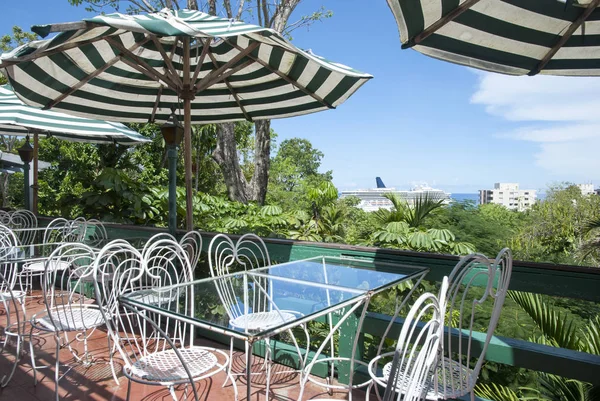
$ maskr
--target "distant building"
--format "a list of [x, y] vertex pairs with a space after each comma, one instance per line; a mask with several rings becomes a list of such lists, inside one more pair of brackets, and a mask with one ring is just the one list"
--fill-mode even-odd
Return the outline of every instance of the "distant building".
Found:
[[576, 186], [579, 188], [583, 196], [584, 195], [596, 194], [596, 192], [593, 184], [577, 184]]
[[490, 203], [502, 205], [509, 209], [513, 210], [524, 211], [531, 207], [536, 201], [536, 190], [524, 189], [519, 189], [519, 183], [494, 183], [494, 189], [482, 190], [479, 191], [480, 199], [480, 204], [488, 204]]

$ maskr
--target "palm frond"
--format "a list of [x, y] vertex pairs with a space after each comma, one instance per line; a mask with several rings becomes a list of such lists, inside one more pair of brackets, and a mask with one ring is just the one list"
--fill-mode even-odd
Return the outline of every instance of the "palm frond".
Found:
[[590, 319], [589, 323], [582, 329], [583, 333], [582, 350], [586, 352], [591, 354], [600, 355], [600, 316], [595, 316], [594, 318]]
[[540, 386], [540, 393], [550, 400], [573, 401], [586, 401], [588, 392], [591, 390], [592, 386], [587, 383], [572, 379], [568, 379], [563, 377], [544, 373], [538, 373], [538, 378]]
[[595, 229], [600, 228], [600, 218], [595, 218], [597, 219], [593, 219], [589, 220], [584, 224], [583, 229], [583, 234], [586, 234]]
[[521, 401], [518, 395], [513, 390], [508, 387], [492, 383], [490, 384], [477, 384], [475, 388], [475, 392], [478, 397], [480, 397], [491, 400], [500, 401]]
[[532, 319], [545, 336], [555, 341], [560, 347], [575, 350], [580, 350], [581, 341], [577, 333], [577, 327], [574, 325], [573, 320], [566, 315], [558, 312], [538, 294], [535, 294], [523, 292], [509, 291], [508, 294]]

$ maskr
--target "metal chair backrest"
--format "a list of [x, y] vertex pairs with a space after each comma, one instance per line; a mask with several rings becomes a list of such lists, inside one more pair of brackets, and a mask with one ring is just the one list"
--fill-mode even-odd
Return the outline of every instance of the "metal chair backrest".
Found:
[[11, 262], [11, 259], [16, 259], [18, 255], [18, 247], [19, 243], [17, 238], [12, 230], [6, 226], [0, 225], [0, 274], [3, 274], [4, 279], [0, 285], [0, 293], [7, 292], [13, 290], [16, 283], [18, 272], [18, 266], [16, 260]]
[[36, 238], [38, 223], [37, 218], [34, 213], [25, 209], [15, 211], [10, 214], [9, 226], [15, 231], [21, 245], [30, 245], [34, 243]]
[[172, 235], [168, 233], [158, 233], [149, 238], [145, 243], [142, 251], [142, 255], [144, 255], [156, 242], [164, 240], [170, 240], [176, 242], [177, 242], [176, 238]]
[[173, 348], [174, 344], [191, 346], [194, 338], [194, 330], [181, 320], [163, 316], [148, 309], [137, 309], [129, 305], [122, 304], [119, 300], [120, 296], [135, 293], [139, 302], [149, 304], [160, 304], [160, 309], [167, 309], [178, 314], [193, 316], [194, 310], [194, 300], [193, 286], [182, 288], [175, 285], [185, 282], [191, 273], [191, 268], [185, 252], [177, 242], [169, 240], [161, 240], [146, 249], [145, 257], [132, 246], [121, 242], [110, 243], [101, 250], [95, 266], [95, 286], [98, 300], [103, 306], [108, 329], [125, 363], [125, 369], [132, 370], [140, 358], [162, 351]]
[[79, 217], [74, 220], [68, 220], [64, 218], [56, 218], [49, 223], [44, 232], [43, 244], [56, 245], [72, 242], [83, 242], [85, 236], [87, 224], [86, 220], [82, 217]]
[[0, 210], [0, 224], [7, 225], [11, 224], [10, 223], [11, 213], [4, 210]]
[[180, 239], [179, 243], [186, 252], [192, 268], [194, 272], [197, 267], [201, 253], [203, 243], [201, 234], [197, 231], [193, 230], [188, 232]]
[[444, 322], [444, 302], [448, 285], [448, 278], [444, 277], [439, 297], [430, 293], [425, 293], [420, 296], [410, 309], [403, 323], [390, 369], [386, 388], [383, 399], [387, 401], [392, 399], [397, 392], [397, 400], [411, 401], [422, 400], [426, 396], [439, 355], [440, 344], [443, 338]]
[[85, 239], [92, 245], [99, 245], [101, 244], [108, 239], [108, 235], [105, 227], [103, 223], [96, 219], [89, 219], [86, 223], [86, 228]]
[[[442, 379], [446, 389], [451, 389], [451, 395], [459, 394], [463, 395], [472, 392], [480, 372], [486, 350], [496, 328], [506, 294], [512, 265], [512, 259], [509, 249], [504, 249], [499, 256], [503, 267], [499, 268], [486, 257], [480, 254], [471, 254], [461, 259], [449, 276], [449, 286], [446, 303], [447, 327], [458, 337], [458, 341], [453, 341], [450, 335], [445, 336], [443, 346], [444, 357], [441, 365]], [[487, 327], [486, 340], [482, 347], [473, 347], [473, 333], [481, 327]], [[447, 372], [471, 372], [468, 374], [446, 375]], [[481, 308], [486, 304], [491, 304], [492, 308]]]
[[93, 279], [95, 254], [92, 248], [84, 244], [78, 243], [65, 243], [57, 247], [50, 255], [45, 262], [45, 269], [42, 282], [43, 298], [48, 313], [48, 317], [57, 332], [76, 325], [83, 325], [84, 329], [90, 329], [102, 324], [100, 320], [89, 319], [87, 315], [88, 308], [94, 299], [93, 289], [87, 286]]
[[[243, 270], [247, 271], [255, 268], [270, 266], [271, 262], [264, 241], [254, 234], [246, 234], [240, 237], [235, 244], [227, 235], [219, 234], [212, 239], [208, 249], [210, 273], [212, 277], [224, 276], [235, 271]], [[249, 305], [245, 305], [239, 300], [240, 286], [235, 278], [219, 280], [215, 282], [218, 293], [230, 319], [233, 319], [245, 315], [247, 310], [254, 312], [264, 312], [270, 309], [269, 295], [272, 291], [266, 278], [262, 278], [252, 283], [254, 290], [248, 300]]]

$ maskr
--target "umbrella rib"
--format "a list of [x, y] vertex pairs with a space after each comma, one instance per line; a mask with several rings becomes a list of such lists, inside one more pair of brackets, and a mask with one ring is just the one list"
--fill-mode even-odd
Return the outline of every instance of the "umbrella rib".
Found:
[[547, 64], [569, 39], [574, 33], [586, 20], [597, 7], [600, 3], [600, 0], [594, 0], [589, 3], [587, 7], [569, 27], [566, 31], [564, 35], [562, 35], [556, 43], [540, 61], [535, 68], [531, 70], [528, 74], [530, 76], [536, 75], [544, 69]]
[[[243, 114], [246, 119], [247, 120], [251, 122], [253, 121], [241, 103], [241, 101], [238, 95], [232, 86], [226, 78], [223, 78], [223, 82], [225, 83], [236, 102]], [[212, 53], [207, 53], [216, 69], [217, 66], [218, 68], [218, 64]]]
[[418, 34], [411, 38], [404, 44], [402, 46], [403, 49], [410, 48], [417, 45], [430, 36], [436, 32], [448, 23], [452, 21], [480, 1], [481, 0], [467, 0], [461, 4]]
[[[44, 106], [43, 109], [46, 110], [52, 108], [79, 89], [91, 80], [105, 71], [117, 62], [122, 59], [122, 52], [119, 52], [116, 56], [104, 64], [104, 65], [85, 77], [67, 91], [63, 93], [59, 96]], [[133, 51], [144, 44], [149, 41], [149, 38], [145, 38], [144, 40], [135, 44], [129, 49]]]
[[[307, 95], [313, 98], [325, 106], [330, 109], [335, 109], [335, 107], [316, 94], [310, 91], [305, 87], [296, 81], [291, 79], [286, 75], [277, 69], [272, 67], [267, 63], [260, 59], [249, 54], [248, 57], [262, 65], [265, 68], [274, 73], [287, 82], [294, 86]], [[229, 44], [239, 50], [243, 50], [238, 45], [227, 41]]]
[[157, 48], [166, 64], [168, 69], [178, 86], [183, 87], [183, 83], [172, 62], [172, 60], [166, 53], [162, 45], [158, 39], [155, 35], [151, 35], [152, 40]]
[[261, 44], [258, 42], [254, 42], [244, 49], [237, 47], [240, 52], [226, 63], [219, 68], [206, 75], [198, 84], [194, 86], [195, 93], [197, 93], [205, 89], [214, 83], [215, 78], [220, 80], [220, 76], [223, 76], [225, 71], [245, 57], [247, 56], [251, 58], [250, 53]]
[[202, 64], [203, 64], [207, 54], [209, 50], [212, 39], [210, 36], [206, 41], [207, 42], [203, 42], [203, 47], [202, 52], [200, 56], [199, 62], [196, 65], [192, 80], [191, 79], [191, 84], [195, 85], [197, 79], [201, 69]]
[[254, 63], [254, 60], [247, 60], [247, 61], [233, 68], [228, 71], [217, 76], [211, 77], [211, 79], [207, 81], [203, 79], [197, 87], [196, 92], [197, 93], [207, 89], [213, 85], [221, 81], [225, 81], [228, 77], [232, 75]]
[[77, 21], [75, 22], [61, 23], [49, 24], [49, 29], [48, 33], [52, 33], [59, 32], [75, 30], [83, 30], [91, 28], [100, 27], [105, 27], [104, 25], [92, 22], [82, 21]]
[[155, 116], [160, 100], [160, 98], [162, 94], [163, 86], [161, 85], [158, 90], [158, 91], [155, 103], [153, 107], [152, 113], [150, 118], [149, 121], [150, 122], [154, 122]]
[[147, 70], [134, 62], [126, 58], [123, 58], [120, 60], [134, 69], [140, 72], [151, 79], [152, 79], [159, 83], [164, 83], [172, 89], [172, 90], [177, 91], [178, 89], [172, 82], [163, 80], [156, 71], [152, 70]]
[[110, 45], [115, 47], [123, 52], [125, 56], [130, 58], [137, 63], [146, 70], [157, 76], [172, 87], [177, 91], [177, 85], [171, 80], [169, 76], [161, 73], [147, 63], [140, 57], [134, 54], [122, 45], [111, 38], [107, 37], [106, 40]]

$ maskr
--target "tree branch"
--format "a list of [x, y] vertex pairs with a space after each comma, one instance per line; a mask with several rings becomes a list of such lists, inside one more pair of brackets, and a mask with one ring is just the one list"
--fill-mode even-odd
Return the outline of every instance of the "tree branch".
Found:
[[242, 15], [245, 2], [245, 0], [240, 0], [238, 9], [237, 14], [235, 17], [236, 20], [240, 20]]
[[231, 19], [233, 16], [231, 7], [230, 0], [223, 0], [223, 4], [226, 11], [227, 17]]

